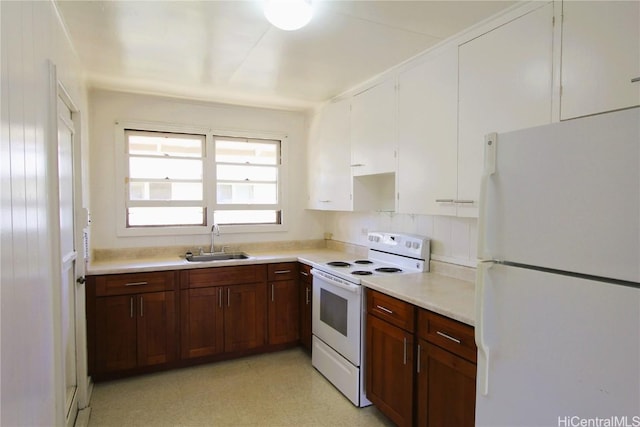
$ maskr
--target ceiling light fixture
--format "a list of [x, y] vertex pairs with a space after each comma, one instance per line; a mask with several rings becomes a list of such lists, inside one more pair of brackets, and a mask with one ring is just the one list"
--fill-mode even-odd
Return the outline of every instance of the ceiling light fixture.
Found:
[[268, 21], [275, 26], [283, 30], [289, 31], [296, 30], [303, 27], [310, 21], [313, 14], [313, 9], [311, 4], [311, 0], [265, 0], [264, 7], [264, 14]]

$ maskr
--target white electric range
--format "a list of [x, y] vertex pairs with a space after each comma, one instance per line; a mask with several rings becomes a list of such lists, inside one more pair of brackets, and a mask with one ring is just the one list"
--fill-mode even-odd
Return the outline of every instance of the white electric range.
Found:
[[368, 237], [368, 257], [346, 261], [338, 260], [314, 265], [312, 269], [313, 283], [312, 327], [313, 331], [312, 364], [319, 371], [356, 406], [367, 406], [372, 403], [365, 397], [364, 382], [364, 333], [366, 309], [361, 283], [363, 279], [379, 276], [425, 272], [429, 270], [430, 240], [423, 236], [408, 234], [384, 232], [369, 232]]

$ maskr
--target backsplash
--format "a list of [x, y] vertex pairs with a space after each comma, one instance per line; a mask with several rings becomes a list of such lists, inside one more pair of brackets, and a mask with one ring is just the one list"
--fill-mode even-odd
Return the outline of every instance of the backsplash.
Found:
[[431, 240], [431, 256], [433, 260], [470, 267], [476, 267], [477, 259], [477, 219], [440, 216], [397, 214], [385, 212], [325, 212], [325, 237], [339, 241], [362, 246], [367, 246], [367, 231], [386, 231], [410, 233], [428, 236]]

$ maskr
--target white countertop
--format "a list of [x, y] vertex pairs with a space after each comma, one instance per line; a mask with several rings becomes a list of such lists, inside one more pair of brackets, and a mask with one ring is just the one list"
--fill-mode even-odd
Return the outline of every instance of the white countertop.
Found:
[[[362, 279], [362, 285], [421, 307], [473, 326], [475, 322], [475, 283], [435, 273], [411, 273], [411, 274], [377, 276]], [[90, 263], [87, 267], [87, 275], [97, 275], [200, 268], [299, 261], [310, 265], [326, 263], [327, 262], [353, 259], [353, 254], [329, 249], [288, 250], [286, 251], [252, 252], [249, 259], [205, 262], [188, 262], [182, 257], [102, 261]]]

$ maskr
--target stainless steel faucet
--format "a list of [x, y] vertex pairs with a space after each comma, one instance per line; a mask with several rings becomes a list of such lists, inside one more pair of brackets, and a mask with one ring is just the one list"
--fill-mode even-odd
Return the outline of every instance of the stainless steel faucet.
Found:
[[210, 253], [214, 253], [214, 244], [215, 236], [219, 236], [220, 235], [220, 231], [218, 225], [214, 223], [211, 228], [211, 242]]

